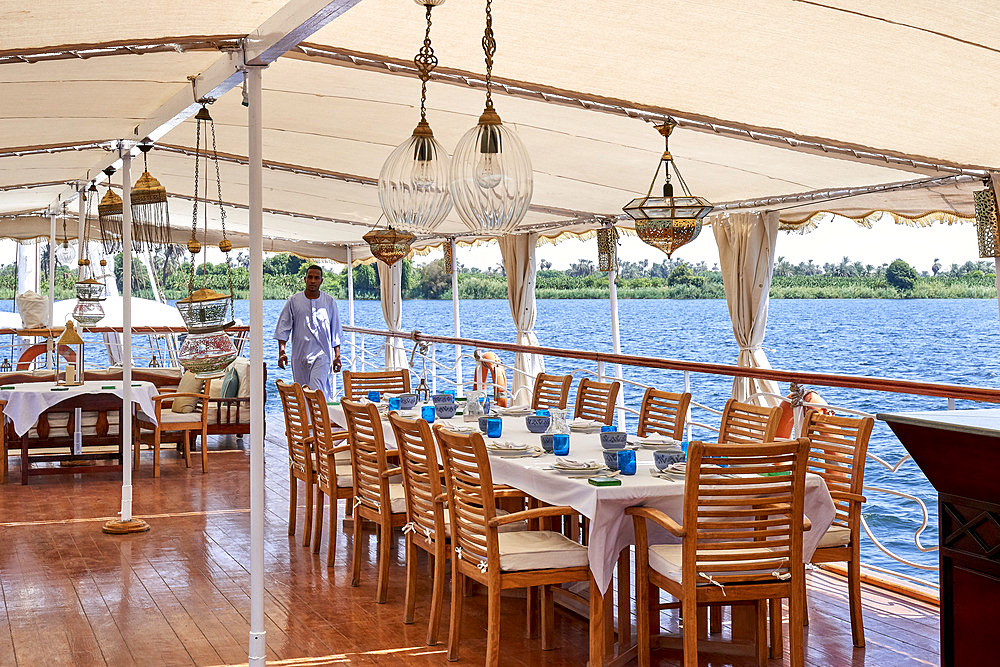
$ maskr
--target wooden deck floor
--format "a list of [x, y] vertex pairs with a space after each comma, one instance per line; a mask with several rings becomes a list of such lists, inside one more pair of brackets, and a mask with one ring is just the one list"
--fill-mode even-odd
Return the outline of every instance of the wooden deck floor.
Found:
[[[245, 664], [249, 627], [249, 456], [243, 451], [211, 453], [209, 474], [202, 475], [197, 459], [190, 470], [174, 454], [165, 452], [161, 479], [152, 479], [148, 452], [134, 487], [134, 514], [146, 518], [153, 528], [148, 534], [107, 537], [99, 529], [120, 508], [120, 477], [108, 473], [33, 478], [28, 486], [9, 482], [0, 488], [0, 665], [208, 665]], [[369, 558], [359, 589], [349, 586], [350, 535], [340, 533], [336, 568], [325, 567], [326, 535], [321, 557], [300, 546], [301, 531], [294, 539], [287, 536], [288, 471], [282, 424], [269, 418], [266, 473], [265, 568], [268, 660], [280, 664], [300, 666], [338, 663], [445, 665], [444, 646], [423, 646], [428, 601], [426, 584], [421, 585], [415, 625], [402, 624], [403, 552], [398, 534], [394, 550], [389, 601], [383, 605], [374, 604], [374, 536], [367, 532]], [[843, 580], [816, 571], [810, 575], [810, 625], [807, 636], [808, 665], [935, 665], [939, 663], [937, 609], [875, 588], [864, 590], [867, 649], [852, 648]], [[587, 623], [569, 612], [557, 612], [558, 650], [543, 653], [538, 639], [524, 639], [523, 600], [504, 599], [502, 660], [504, 665], [584, 665], [587, 657]], [[484, 645], [484, 595], [467, 599], [462, 663], [479, 665]], [[677, 654], [658, 654], [653, 664], [679, 665]], [[18, 479], [16, 458], [10, 459], [14, 479]], [[447, 605], [443, 633], [447, 634]]]

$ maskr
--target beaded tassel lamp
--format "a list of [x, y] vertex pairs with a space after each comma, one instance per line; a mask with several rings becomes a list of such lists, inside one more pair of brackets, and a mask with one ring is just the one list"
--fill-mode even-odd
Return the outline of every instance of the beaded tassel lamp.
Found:
[[[696, 239], [701, 230], [704, 217], [713, 210], [713, 205], [703, 198], [691, 194], [669, 151], [669, 137], [677, 123], [672, 118], [656, 128], [664, 138], [665, 149], [646, 195], [632, 200], [623, 209], [635, 222], [635, 230], [640, 239], [666, 253], [669, 259], [676, 249]], [[662, 197], [651, 197], [659, 172], [663, 166], [665, 179]], [[683, 196], [675, 196], [670, 172], [671, 167], [683, 192]]]
[[78, 269], [77, 281], [75, 287], [77, 300], [71, 316], [83, 327], [96, 325], [105, 315], [101, 302], [105, 300], [105, 285], [95, 279], [89, 256], [89, 223], [92, 204], [97, 192], [96, 188], [92, 185], [91, 190], [81, 192], [80, 196], [85, 197], [86, 201], [86, 209], [84, 231], [84, 237], [80, 241], [80, 257], [77, 261]]
[[123, 201], [111, 188], [111, 178], [115, 171], [113, 167], [108, 166], [104, 171], [108, 178], [108, 189], [98, 206], [99, 223], [101, 235], [101, 241], [106, 254], [113, 255], [121, 251], [122, 226], [123, 214]]
[[471, 129], [459, 140], [453, 156], [451, 168], [451, 191], [455, 208], [463, 222], [473, 234], [499, 236], [513, 231], [528, 211], [533, 190], [533, 175], [530, 158], [524, 145], [512, 127], [503, 124], [493, 105], [491, 91], [492, 71], [496, 45], [492, 24], [491, 0], [486, 1], [486, 22], [483, 44], [486, 66], [486, 105], [477, 125]]
[[426, 9], [426, 30], [423, 45], [414, 59], [419, 71], [421, 91], [420, 120], [410, 137], [393, 151], [381, 169], [378, 185], [379, 202], [390, 224], [398, 228], [422, 232], [432, 231], [442, 223], [452, 208], [452, 201], [448, 181], [450, 161], [444, 148], [435, 138], [426, 117], [427, 82], [438, 62], [430, 41], [431, 13], [433, 7], [443, 4], [444, 0], [414, 0]]
[[[232, 279], [229, 253], [233, 247], [226, 237], [225, 224], [225, 209], [222, 203], [221, 184], [215, 138], [214, 122], [205, 106], [196, 115], [195, 185], [192, 218], [192, 234], [187, 244], [190, 254], [188, 296], [178, 301], [176, 305], [184, 321], [188, 332], [178, 353], [179, 363], [200, 378], [212, 378], [221, 376], [227, 367], [238, 355], [235, 345], [226, 330], [235, 323], [226, 314], [232, 315]], [[203, 270], [200, 289], [195, 288], [195, 262], [204, 245], [198, 240], [200, 164], [204, 160], [204, 207], [205, 239], [207, 234], [209, 200], [208, 195], [208, 168], [210, 158], [214, 164], [217, 186], [219, 211], [223, 238], [219, 245], [226, 258], [229, 294], [220, 293], [205, 285], [205, 274]], [[208, 131], [212, 139], [211, 152], [208, 145]], [[204, 133], [205, 139], [204, 149], [201, 140]]]
[[147, 137], [138, 146], [143, 155], [144, 171], [131, 189], [132, 225], [132, 240], [133, 248], [136, 252], [153, 251], [155, 246], [169, 242], [169, 219], [166, 190], [157, 179], [152, 176], [148, 170], [148, 154], [154, 144]]

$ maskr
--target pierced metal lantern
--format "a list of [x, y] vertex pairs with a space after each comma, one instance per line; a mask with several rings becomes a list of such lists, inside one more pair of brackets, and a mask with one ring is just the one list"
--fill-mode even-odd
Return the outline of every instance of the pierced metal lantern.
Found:
[[188, 332], [178, 352], [178, 358], [182, 367], [193, 372], [200, 378], [209, 378], [218, 377], [223, 374], [227, 366], [237, 357], [238, 353], [232, 340], [225, 330], [235, 323], [226, 317], [231, 305], [231, 295], [222, 294], [208, 288], [202, 288], [194, 291], [187, 297], [178, 301], [176, 305], [185, 323]]
[[[105, 314], [101, 301], [105, 299], [105, 285], [92, 277], [79, 280], [75, 283], [77, 302], [72, 313], [73, 319], [83, 326], [94, 326], [102, 320]], [[89, 265], [89, 260], [80, 260], [82, 269]]]
[[524, 145], [512, 127], [503, 124], [493, 105], [491, 91], [493, 59], [496, 47], [489, 0], [486, 5], [486, 27], [483, 40], [483, 46], [486, 59], [486, 105], [477, 125], [471, 129], [459, 140], [452, 159], [451, 172], [451, 191], [456, 211], [473, 234], [497, 236], [508, 233], [515, 229], [528, 211], [533, 191], [533, 173], [529, 155]]
[[598, 260], [598, 270], [604, 272], [618, 271], [617, 253], [618, 237], [618, 230], [611, 224], [605, 224], [607, 225], [597, 230]]
[[[77, 332], [73, 320], [66, 321], [65, 329], [56, 342], [56, 381], [58, 385], [75, 386], [83, 384], [84, 374], [84, 341]], [[63, 355], [59, 354], [59, 348], [68, 348], [68, 352], [65, 356], [72, 361], [61, 362]]]
[[993, 258], [1000, 257], [1000, 225], [998, 225], [998, 209], [996, 196], [992, 186], [983, 190], [974, 192], [976, 223], [980, 257], [985, 258]]
[[390, 226], [385, 230], [374, 229], [366, 233], [363, 238], [369, 245], [373, 256], [390, 266], [407, 255], [411, 249], [411, 243], [415, 239], [415, 235], [404, 230], [397, 230]]
[[[703, 219], [713, 210], [713, 205], [704, 198], [693, 196], [688, 189], [669, 151], [669, 137], [677, 122], [670, 119], [665, 123], [656, 127], [665, 140], [665, 149], [646, 195], [632, 200], [623, 209], [635, 222], [635, 230], [641, 240], [665, 252], [669, 258], [676, 249], [696, 239], [702, 229]], [[664, 170], [665, 179], [662, 198], [651, 196], [661, 165]], [[672, 167], [683, 192], [683, 196], [675, 196], [670, 171]]]

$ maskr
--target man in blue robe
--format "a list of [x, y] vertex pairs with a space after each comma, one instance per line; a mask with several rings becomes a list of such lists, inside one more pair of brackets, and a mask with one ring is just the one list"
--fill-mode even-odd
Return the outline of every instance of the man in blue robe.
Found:
[[[283, 369], [290, 359], [293, 381], [314, 389], [321, 389], [329, 400], [333, 398], [333, 387], [331, 381], [331, 370], [338, 373], [341, 369], [340, 345], [344, 337], [336, 302], [333, 297], [320, 291], [323, 280], [323, 272], [319, 266], [313, 265], [307, 268], [305, 280], [305, 291], [292, 295], [287, 301], [277, 321], [274, 337], [278, 342], [278, 366]], [[285, 346], [287, 341], [291, 341], [291, 358], [286, 353]]]

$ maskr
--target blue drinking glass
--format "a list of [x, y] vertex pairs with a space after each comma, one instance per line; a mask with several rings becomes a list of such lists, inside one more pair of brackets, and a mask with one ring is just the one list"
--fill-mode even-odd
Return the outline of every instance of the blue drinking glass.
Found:
[[618, 431], [616, 427], [612, 425], [602, 425], [600, 429], [602, 433], [605, 432], [613, 432]]
[[401, 408], [401, 399], [398, 397], [391, 397], [388, 401], [388, 406], [390, 411], [399, 411]]
[[534, 412], [536, 416], [550, 416], [550, 411], [547, 409], [538, 409]]
[[636, 458], [635, 451], [630, 449], [624, 449], [619, 451], [618, 452], [618, 464], [621, 475], [636, 475]]
[[424, 420], [429, 424], [434, 422], [436, 413], [434, 405], [426, 405], [421, 408], [421, 415]]
[[452, 389], [446, 389], [441, 392], [441, 393], [449, 395], [453, 397], [453, 399], [457, 397], [457, 395], [456, 390]]
[[686, 440], [682, 440], [680, 443], [680, 447], [685, 456], [685, 460], [686, 459], [688, 451], [689, 443], [690, 442]]
[[553, 439], [553, 453], [557, 456], [567, 456], [569, 453], [569, 435], [564, 433], [554, 434]]
[[381, 395], [379, 391], [368, 391], [367, 397], [370, 401], [375, 402], [379, 402], [381, 398]]
[[497, 438], [501, 437], [502, 431], [502, 418], [494, 418], [492, 417], [487, 419], [487, 424], [486, 435], [490, 438]]

